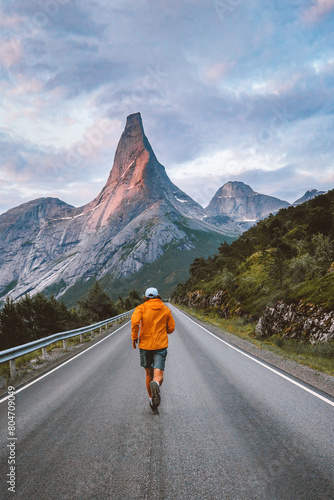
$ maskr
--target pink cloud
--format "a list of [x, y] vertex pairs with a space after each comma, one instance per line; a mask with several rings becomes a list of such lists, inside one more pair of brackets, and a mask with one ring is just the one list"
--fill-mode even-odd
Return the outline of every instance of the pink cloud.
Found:
[[315, 0], [313, 4], [303, 13], [303, 20], [307, 23], [313, 24], [318, 22], [325, 16], [330, 13], [334, 10], [334, 0]]
[[7, 28], [16, 28], [22, 24], [22, 19], [18, 16], [20, 15], [14, 14], [13, 16], [9, 16], [5, 14], [4, 15], [3, 11], [0, 17], [0, 27]]
[[207, 69], [206, 73], [206, 77], [210, 80], [216, 80], [221, 78], [230, 70], [229, 65], [223, 62], [219, 63], [216, 63]]
[[0, 59], [3, 65], [8, 68], [21, 61], [23, 57], [23, 51], [21, 43], [19, 40], [11, 40], [9, 41], [1, 40], [1, 44]]
[[42, 82], [36, 78], [26, 78], [23, 74], [18, 74], [16, 78], [17, 84], [8, 91], [8, 97], [17, 97], [22, 95], [26, 96], [31, 93], [37, 93], [41, 91], [43, 87], [43, 82]]

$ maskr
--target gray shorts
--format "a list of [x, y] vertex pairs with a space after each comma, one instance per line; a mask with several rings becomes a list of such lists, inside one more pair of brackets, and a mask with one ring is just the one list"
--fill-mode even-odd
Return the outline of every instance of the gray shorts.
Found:
[[162, 349], [154, 350], [149, 350], [139, 349], [140, 359], [140, 366], [147, 368], [150, 367], [156, 368], [161, 370], [165, 370], [165, 365], [167, 354], [167, 347]]

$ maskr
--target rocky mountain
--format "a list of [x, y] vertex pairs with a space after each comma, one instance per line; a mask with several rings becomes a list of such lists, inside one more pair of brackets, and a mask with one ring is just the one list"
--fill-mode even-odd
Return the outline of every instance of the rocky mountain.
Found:
[[205, 210], [209, 217], [226, 216], [233, 220], [243, 224], [247, 230], [247, 222], [250, 225], [272, 213], [275, 213], [282, 208], [286, 208], [291, 204], [277, 198], [257, 193], [249, 186], [241, 182], [234, 181], [224, 184], [216, 193]]
[[313, 189], [309, 190], [300, 198], [293, 203], [293, 206], [296, 206], [312, 199], [318, 196], [327, 193], [324, 191], [320, 191], [316, 189]]
[[145, 136], [140, 113], [128, 116], [125, 129], [120, 139], [115, 155], [114, 164], [107, 182], [100, 194], [80, 211], [85, 214], [94, 212], [91, 216], [91, 228], [95, 229], [111, 223], [116, 225], [119, 229], [123, 227], [141, 212], [150, 208], [157, 203], [165, 202], [170, 204], [181, 214], [185, 216], [200, 219], [205, 215], [204, 209], [170, 181], [163, 166], [159, 163], [148, 140]]
[[34, 294], [41, 291], [62, 298], [70, 306], [83, 296], [97, 279], [114, 298], [121, 294], [127, 294], [129, 289], [134, 287], [140, 290], [149, 285], [158, 286], [162, 294], [169, 295], [179, 281], [187, 280], [189, 267], [195, 258], [206, 257], [215, 253], [222, 242], [230, 242], [258, 220], [290, 204], [281, 200], [254, 192], [250, 187], [241, 182], [229, 182], [219, 189], [206, 210], [170, 181], [163, 166], [159, 162], [144, 132], [140, 112], [127, 117], [126, 125], [116, 150], [113, 166], [106, 184], [97, 197], [85, 206], [76, 208], [54, 198], [42, 198], [23, 204], [0, 215], [0, 303], [9, 295], [15, 299], [27, 293]]
[[106, 185], [95, 199], [83, 207], [75, 208], [57, 199], [51, 198], [38, 199], [15, 208], [0, 216], [0, 297], [3, 301], [7, 294], [15, 299], [26, 293], [32, 294], [42, 291], [63, 297], [67, 304], [72, 304], [83, 295], [95, 280], [100, 280], [106, 289], [116, 296], [122, 291], [122, 287], [137, 287], [141, 289], [149, 284], [159, 287], [162, 293], [168, 294], [179, 280], [187, 274], [190, 263], [200, 255], [207, 256], [215, 252], [221, 241], [233, 241], [221, 229], [205, 222], [205, 210], [170, 181], [163, 166], [159, 163], [144, 132], [140, 113], [129, 115], [115, 154], [114, 164]]

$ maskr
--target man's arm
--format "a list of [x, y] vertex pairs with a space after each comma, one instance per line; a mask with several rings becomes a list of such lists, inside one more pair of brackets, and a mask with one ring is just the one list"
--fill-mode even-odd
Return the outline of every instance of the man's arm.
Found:
[[134, 349], [136, 349], [136, 345], [138, 342], [138, 335], [140, 327], [140, 325], [142, 317], [142, 313], [139, 307], [140, 306], [138, 306], [133, 313], [131, 319], [132, 327], [132, 331], [131, 335], [132, 339], [132, 345]]
[[135, 350], [136, 348], [136, 346], [138, 342], [138, 339], [132, 339], [132, 345]]
[[175, 329], [175, 322], [170, 310], [168, 315], [166, 328], [167, 330], [167, 334], [171, 334]]

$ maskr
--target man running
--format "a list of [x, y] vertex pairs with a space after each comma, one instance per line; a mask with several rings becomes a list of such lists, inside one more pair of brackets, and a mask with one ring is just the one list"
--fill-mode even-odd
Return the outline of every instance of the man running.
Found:
[[171, 334], [175, 328], [175, 322], [169, 309], [162, 301], [156, 288], [148, 288], [145, 293], [145, 302], [137, 307], [131, 317], [132, 325], [132, 343], [134, 350], [138, 341], [138, 333], [140, 329], [139, 343], [140, 365], [144, 367], [146, 372], [146, 385], [150, 401], [150, 406], [154, 414], [158, 412], [158, 407], [160, 404], [160, 388], [162, 384], [167, 353], [168, 341], [167, 334]]

